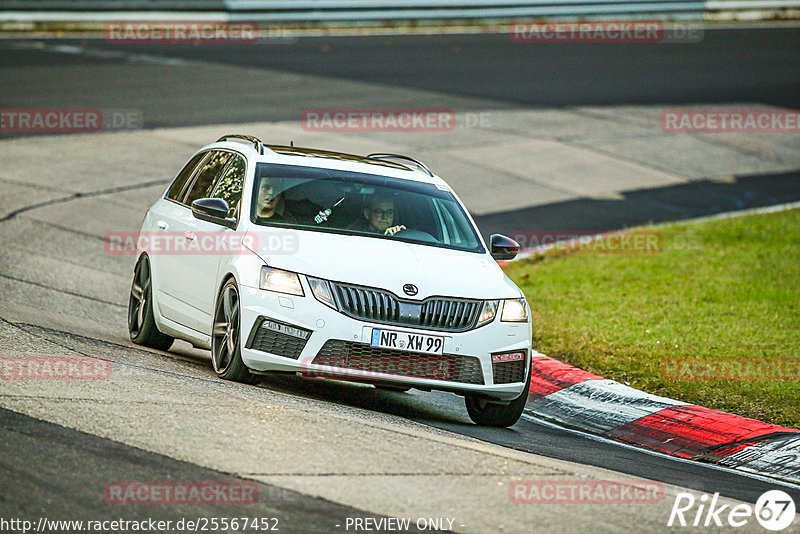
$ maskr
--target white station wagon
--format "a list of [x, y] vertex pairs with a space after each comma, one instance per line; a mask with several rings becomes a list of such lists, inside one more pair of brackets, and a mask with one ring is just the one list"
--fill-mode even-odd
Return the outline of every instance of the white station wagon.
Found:
[[496, 262], [513, 258], [520, 248], [511, 238], [492, 234], [488, 248], [462, 202], [445, 182], [417, 160], [394, 154], [355, 155], [289, 146], [270, 146], [251, 136], [228, 135], [198, 151], [146, 215], [138, 239], [137, 260], [129, 302], [128, 327], [133, 342], [166, 351], [176, 337], [211, 351], [214, 370], [223, 379], [253, 383], [261, 373], [283, 372], [367, 383], [389, 390], [444, 390], [464, 396], [470, 419], [481, 425], [510, 426], [518, 420], [524, 407], [530, 382], [531, 340], [530, 309], [520, 289], [507, 278]]

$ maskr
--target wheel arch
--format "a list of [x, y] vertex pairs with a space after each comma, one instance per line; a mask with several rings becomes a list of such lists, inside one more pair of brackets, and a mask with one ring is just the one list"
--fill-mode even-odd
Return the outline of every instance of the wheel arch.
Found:
[[236, 276], [233, 272], [229, 270], [220, 278], [220, 281], [216, 290], [215, 297], [215, 303], [221, 292], [223, 288], [231, 278], [238, 286], [238, 280]]

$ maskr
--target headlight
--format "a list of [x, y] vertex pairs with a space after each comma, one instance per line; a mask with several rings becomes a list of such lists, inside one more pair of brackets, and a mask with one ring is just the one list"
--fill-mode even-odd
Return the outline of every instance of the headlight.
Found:
[[337, 309], [331, 290], [330, 285], [327, 281], [308, 276], [307, 278], [313, 294], [316, 299], [322, 303], [334, 309]]
[[503, 301], [503, 308], [501, 317], [501, 321], [506, 322], [526, 322], [528, 319], [527, 307], [524, 299], [508, 299]]
[[496, 315], [499, 301], [484, 301], [478, 320], [477, 326], [481, 326], [490, 322], [493, 321]]
[[296, 273], [283, 270], [262, 266], [260, 276], [259, 287], [264, 290], [267, 290], [294, 295], [305, 296], [298, 276]]

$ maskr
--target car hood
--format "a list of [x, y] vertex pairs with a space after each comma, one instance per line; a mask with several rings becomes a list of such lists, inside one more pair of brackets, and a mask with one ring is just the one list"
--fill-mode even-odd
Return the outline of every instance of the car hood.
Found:
[[[277, 228], [252, 228], [247, 232], [256, 236], [254, 251], [270, 266], [329, 280], [386, 289], [403, 298], [419, 300], [435, 295], [482, 299], [516, 298], [521, 296], [521, 292], [505, 274], [490, 255], [453, 250], [386, 239]], [[410, 283], [418, 287], [418, 294], [410, 297], [403, 292], [403, 286]]]

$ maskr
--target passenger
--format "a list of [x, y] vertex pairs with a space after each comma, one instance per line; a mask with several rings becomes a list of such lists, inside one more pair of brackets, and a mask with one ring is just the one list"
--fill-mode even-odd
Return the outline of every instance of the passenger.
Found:
[[348, 228], [352, 229], [391, 236], [402, 230], [407, 230], [404, 225], [397, 224], [398, 220], [398, 212], [395, 202], [391, 198], [379, 196], [373, 196], [367, 200], [360, 220], [353, 224]]
[[297, 219], [289, 212], [286, 209], [283, 192], [275, 193], [276, 189], [275, 185], [267, 178], [263, 178], [260, 183], [258, 191], [257, 204], [257, 216], [261, 218], [291, 223], [297, 222]]

